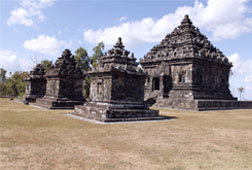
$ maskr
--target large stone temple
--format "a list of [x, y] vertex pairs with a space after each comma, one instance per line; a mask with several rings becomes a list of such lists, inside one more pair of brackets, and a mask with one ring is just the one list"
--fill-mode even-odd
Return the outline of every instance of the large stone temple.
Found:
[[71, 50], [66, 49], [62, 54], [62, 56], [58, 58], [54, 65], [46, 72], [44, 77], [46, 78], [46, 92], [44, 97], [40, 99], [37, 99], [36, 104], [37, 105], [45, 107], [52, 109], [73, 109], [75, 105], [82, 105], [85, 101], [82, 94], [82, 86], [83, 80], [85, 76], [81, 69], [76, 67], [76, 63], [73, 56], [70, 51]]
[[162, 119], [165, 117], [159, 116], [158, 111], [154, 110], [150, 110], [144, 103], [144, 85], [146, 77], [146, 73], [145, 73], [139, 68], [133, 53], [129, 56], [130, 52], [124, 49], [124, 45], [119, 37], [118, 41], [110, 51], [100, 58], [98, 66], [94, 67], [91, 71], [88, 72], [88, 76], [91, 78], [90, 101], [86, 103], [82, 106], [75, 106], [75, 112], [72, 114], [87, 118], [107, 122], [117, 121], [140, 120], [151, 120]]
[[25, 94], [24, 96], [24, 100], [27, 102], [36, 102], [37, 97], [38, 98], [42, 98], [45, 94], [46, 90], [46, 79], [44, 78], [45, 72], [45, 71], [42, 65], [39, 64], [35, 66], [32, 71], [31, 70], [28, 76], [25, 80], [26, 84]]
[[229, 76], [232, 65], [224, 54], [220, 50], [213, 46], [206, 36], [201, 33], [192, 23], [187, 14], [185, 16], [180, 25], [169, 34], [157, 45], [152, 48], [140, 61], [141, 66], [148, 74], [145, 84], [145, 101], [156, 101], [155, 106], [164, 106], [174, 108], [201, 110], [217, 109], [238, 108], [242, 105], [249, 106], [245, 103], [237, 102], [237, 99], [232, 96], [229, 89]]

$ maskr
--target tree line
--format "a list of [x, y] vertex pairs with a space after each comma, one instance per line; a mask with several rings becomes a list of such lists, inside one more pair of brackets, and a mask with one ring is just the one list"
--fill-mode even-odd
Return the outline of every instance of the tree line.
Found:
[[[10, 77], [7, 77], [7, 71], [2, 68], [0, 68], [0, 97], [19, 96], [20, 96], [24, 95], [25, 91], [25, 79], [28, 75], [28, 72], [22, 71], [17, 71], [12, 74], [11, 72], [9, 73]], [[100, 57], [104, 55], [104, 44], [105, 43], [101, 42], [98, 45], [93, 48], [93, 55], [89, 56], [87, 50], [82, 47], [79, 48], [75, 51], [74, 58], [77, 64], [77, 67], [80, 67], [85, 74], [89, 69], [96, 66]], [[84, 97], [88, 97], [89, 95], [90, 84], [90, 80], [87, 76], [84, 81], [83, 88], [83, 93]], [[42, 60], [41, 63], [45, 70], [46, 71], [50, 69], [53, 63], [52, 61], [48, 60]]]

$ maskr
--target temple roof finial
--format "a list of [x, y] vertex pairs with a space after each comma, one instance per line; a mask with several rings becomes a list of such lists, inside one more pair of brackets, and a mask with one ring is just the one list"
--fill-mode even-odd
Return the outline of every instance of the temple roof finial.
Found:
[[130, 58], [134, 59], [135, 58], [134, 53], [131, 53], [131, 54]]
[[122, 38], [120, 37], [118, 37], [118, 41], [116, 42], [121, 43], [122, 43]]
[[65, 49], [63, 53], [62, 52], [62, 57], [65, 58], [70, 58], [72, 55], [71, 51], [69, 49]]
[[192, 21], [190, 19], [188, 14], [186, 14], [185, 13], [184, 18], [181, 23], [181, 24], [185, 25], [189, 24], [190, 26], [192, 23]]
[[113, 46], [116, 48], [118, 48], [123, 49], [124, 47], [123, 42], [122, 44], [122, 39], [123, 38], [119, 37], [117, 43]]

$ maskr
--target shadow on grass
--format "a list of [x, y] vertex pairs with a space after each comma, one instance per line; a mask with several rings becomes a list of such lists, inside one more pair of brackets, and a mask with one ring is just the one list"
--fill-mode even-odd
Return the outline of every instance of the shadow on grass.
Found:
[[164, 116], [162, 114], [162, 118], [163, 116], [165, 121], [166, 120], [178, 119], [178, 117], [174, 116]]

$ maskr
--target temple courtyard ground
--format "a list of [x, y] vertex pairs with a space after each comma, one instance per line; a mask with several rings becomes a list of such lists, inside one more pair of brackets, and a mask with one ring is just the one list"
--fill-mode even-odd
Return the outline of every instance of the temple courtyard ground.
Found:
[[1, 160], [0, 168], [5, 170], [10, 169], [72, 169], [101, 170], [113, 169], [118, 170], [123, 169], [132, 170], [136, 169], [143, 170], [195, 170], [200, 169], [209, 170], [234, 169], [238, 170], [247, 169], [252, 170], [252, 110], [233, 110], [201, 112], [175, 110], [155, 108], [160, 110], [161, 115], [172, 116], [177, 117], [166, 121], [156, 122], [109, 124], [97, 124], [83, 121], [66, 116], [69, 110], [51, 110], [36, 108], [32, 106], [11, 101], [7, 99], [0, 99], [1, 109]]

